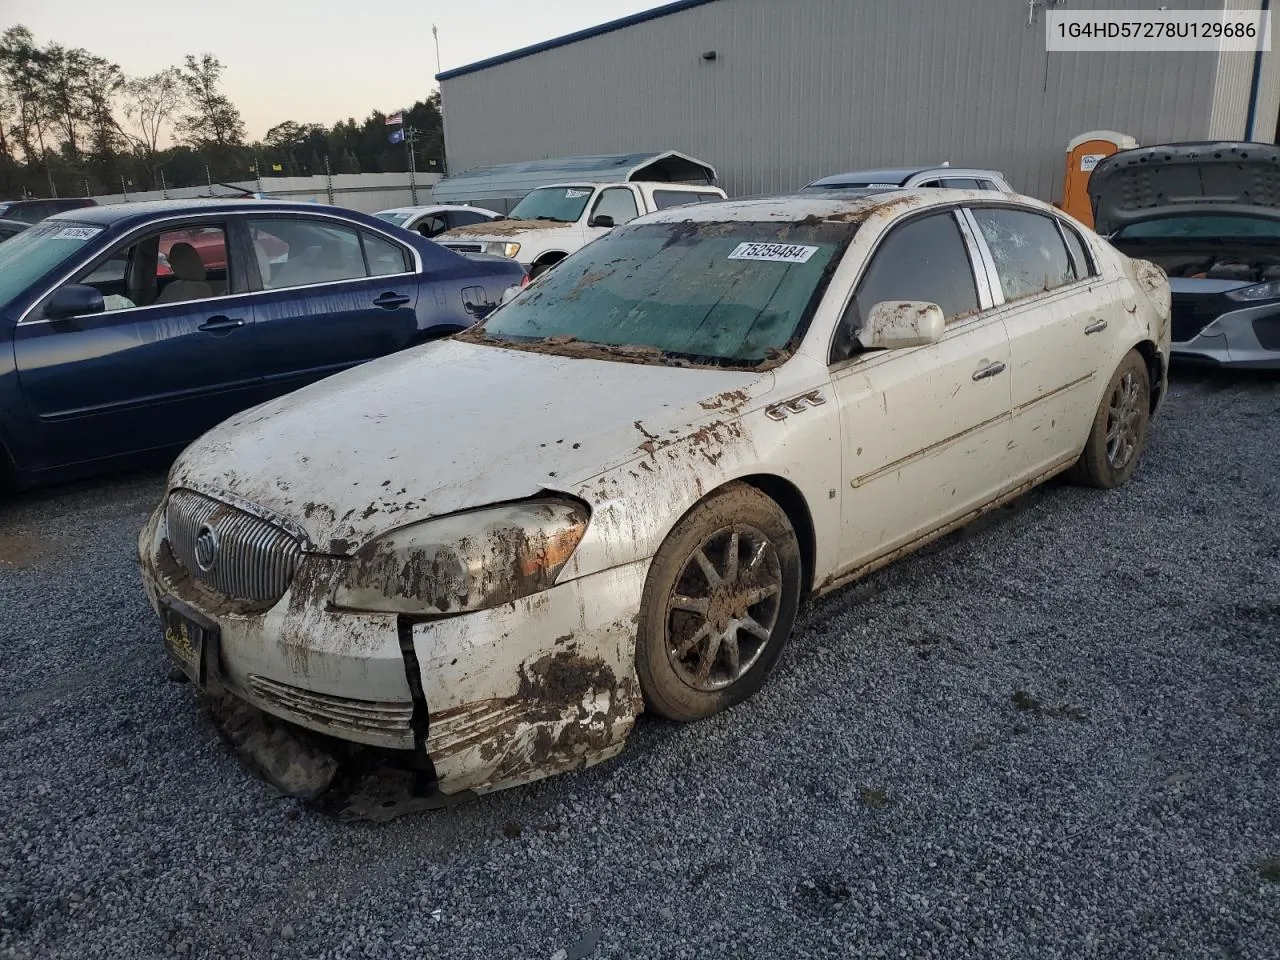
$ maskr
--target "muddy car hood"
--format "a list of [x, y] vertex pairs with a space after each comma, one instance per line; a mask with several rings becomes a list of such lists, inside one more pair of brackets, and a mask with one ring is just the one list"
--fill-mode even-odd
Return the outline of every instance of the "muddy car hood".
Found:
[[1107, 235], [1130, 223], [1162, 216], [1184, 214], [1193, 209], [1198, 213], [1223, 213], [1280, 216], [1280, 147], [1268, 144], [1229, 142], [1175, 144], [1137, 148], [1119, 152], [1099, 162], [1090, 176], [1088, 187], [1094, 214], [1096, 232]]
[[441, 241], [453, 238], [472, 240], [485, 239], [501, 240], [516, 234], [536, 230], [558, 229], [573, 226], [573, 223], [542, 220], [500, 220], [451, 228], [434, 239]]
[[446, 339], [374, 361], [255, 408], [211, 430], [185, 450], [170, 473], [170, 483], [220, 497], [228, 493], [293, 520], [305, 530], [317, 551], [344, 555], [382, 532], [417, 520], [534, 495], [543, 490], [573, 490], [584, 481], [637, 455], [649, 438], [686, 433], [703, 423], [729, 419], [772, 385], [773, 374], [670, 367], [565, 357]]

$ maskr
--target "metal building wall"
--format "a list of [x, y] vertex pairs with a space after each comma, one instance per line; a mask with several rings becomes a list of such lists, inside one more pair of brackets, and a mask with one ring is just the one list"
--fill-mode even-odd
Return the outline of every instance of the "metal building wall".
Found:
[[[673, 148], [714, 163], [730, 196], [793, 189], [820, 175], [860, 167], [938, 162], [997, 167], [1022, 191], [1050, 200], [1059, 197], [1066, 141], [1078, 133], [1097, 128], [1125, 131], [1144, 143], [1207, 138], [1221, 71], [1217, 53], [1046, 54], [1043, 14], [1029, 27], [1026, 0], [721, 0], [442, 81], [449, 165], [453, 170], [538, 157]], [[1096, 8], [1205, 8], [1204, 0], [1094, 0]], [[1222, 125], [1231, 123], [1233, 95], [1225, 91], [1216, 111]], [[1239, 71], [1224, 68], [1223, 85], [1238, 89]], [[713, 49], [718, 58], [708, 63], [700, 55]]]
[[[1250, 97], [1256, 60], [1256, 54], [1244, 52], [1224, 52], [1219, 58], [1207, 135], [1212, 139], [1246, 139]], [[1256, 123], [1255, 139], [1272, 141], [1275, 124], [1273, 107], [1271, 120]], [[1235, 10], [1259, 10], [1260, 0], [1226, 0], [1225, 8]], [[1260, 106], [1264, 106], [1267, 99], [1260, 84], [1259, 94]], [[1268, 77], [1266, 73], [1266, 54], [1264, 54], [1264, 78], [1276, 83], [1274, 76]]]

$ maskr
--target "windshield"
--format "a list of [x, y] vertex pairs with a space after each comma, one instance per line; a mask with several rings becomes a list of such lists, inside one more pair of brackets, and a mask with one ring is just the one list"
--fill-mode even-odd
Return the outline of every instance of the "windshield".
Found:
[[76, 223], [65, 220], [44, 220], [0, 244], [0, 310], [4, 310], [34, 282], [80, 252], [93, 237], [102, 232], [102, 227]]
[[1155, 218], [1131, 224], [1122, 228], [1115, 236], [1126, 239], [1263, 239], [1280, 240], [1280, 218], [1274, 219], [1260, 217], [1220, 215], [1186, 215]]
[[555, 353], [652, 362], [753, 368], [785, 357], [800, 340], [845, 246], [857, 228], [854, 223], [692, 223], [687, 221], [619, 228], [562, 262], [463, 338]]
[[398, 225], [402, 225], [410, 218], [411, 214], [409, 213], [397, 211], [378, 212], [374, 216]]
[[512, 220], [547, 220], [569, 223], [576, 222], [582, 214], [595, 189], [590, 186], [560, 186], [539, 188], [526, 195], [512, 210], [508, 216]]

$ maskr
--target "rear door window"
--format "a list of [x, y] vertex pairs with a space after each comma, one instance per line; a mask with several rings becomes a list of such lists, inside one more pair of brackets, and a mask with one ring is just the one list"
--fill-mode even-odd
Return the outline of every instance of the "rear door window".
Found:
[[600, 195], [593, 210], [591, 219], [600, 216], [608, 216], [612, 218], [615, 226], [622, 225], [639, 216], [635, 196], [631, 189], [622, 187], [604, 189]]
[[1094, 275], [1095, 271], [1079, 236], [1073, 228], [1059, 221], [1059, 226], [1066, 243], [1071, 260], [1075, 277], [1081, 279]]
[[460, 226], [486, 222], [493, 218], [483, 214], [473, 211], [449, 211], [447, 215], [451, 226]]
[[263, 289], [270, 290], [330, 283], [367, 277], [359, 235], [356, 230], [346, 226], [314, 220], [250, 219], [248, 225], [258, 263]]
[[1000, 208], [973, 208], [972, 213], [991, 253], [1006, 301], [1016, 300], [1053, 290], [1077, 278], [1061, 234], [1052, 218], [1025, 210]]
[[388, 276], [409, 272], [410, 268], [407, 253], [402, 247], [372, 233], [362, 233], [362, 242], [370, 276]]

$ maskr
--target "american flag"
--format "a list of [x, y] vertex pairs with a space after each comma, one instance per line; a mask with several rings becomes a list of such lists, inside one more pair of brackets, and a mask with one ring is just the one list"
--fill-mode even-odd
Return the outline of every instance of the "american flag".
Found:
[[386, 125], [396, 125], [403, 124], [403, 113], [399, 111], [386, 117], [385, 121]]

